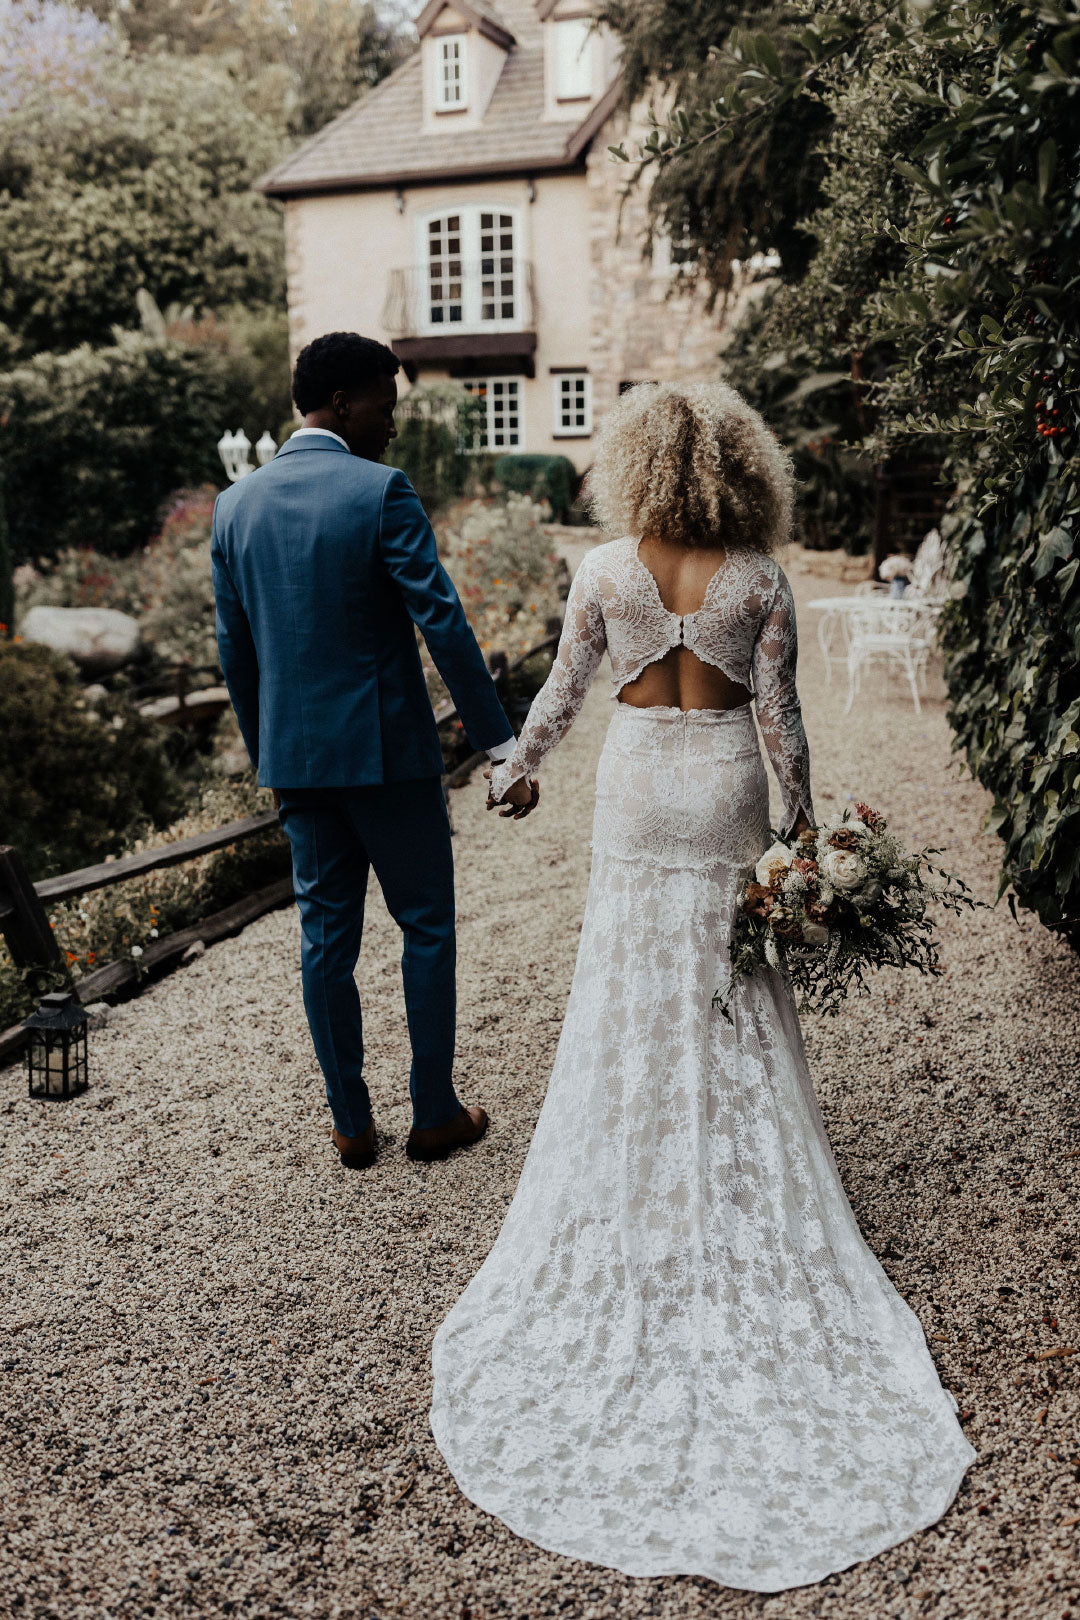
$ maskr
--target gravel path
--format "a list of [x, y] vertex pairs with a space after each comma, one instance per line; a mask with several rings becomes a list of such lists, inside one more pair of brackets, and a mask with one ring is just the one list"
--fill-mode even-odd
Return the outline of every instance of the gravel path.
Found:
[[[407, 1059], [394, 927], [372, 903], [361, 971], [383, 1156], [372, 1173], [339, 1169], [300, 1004], [295, 913], [270, 916], [125, 1007], [93, 1039], [95, 1078], [86, 1098], [65, 1106], [30, 1105], [17, 1069], [0, 1075], [3, 1134], [3, 1426], [0, 1435], [0, 1614], [76, 1620], [144, 1615], [328, 1616], [447, 1620], [736, 1617], [1079, 1618], [1080, 1444], [1077, 1191], [1080, 1186], [1080, 1116], [1075, 1095], [1080, 963], [1028, 917], [1014, 923], [1005, 907], [944, 924], [944, 978], [884, 977], [870, 998], [807, 1030], [815, 1080], [846, 1185], [865, 1234], [921, 1320], [980, 1457], [943, 1524], [877, 1559], [815, 1587], [764, 1598], [689, 1579], [634, 1581], [535, 1550], [458, 1495], [428, 1433], [429, 1347], [434, 1329], [489, 1248], [515, 1185], [552, 1060], [585, 901], [593, 773], [608, 713], [602, 682], [545, 772], [542, 811], [520, 826], [483, 814], [480, 778], [454, 796], [460, 915], [460, 1090], [492, 1111], [493, 1128], [479, 1150], [427, 1169], [405, 1161]], [[824, 687], [810, 612], [803, 608], [803, 688], [820, 810], [855, 794], [883, 807], [907, 839], [945, 844], [948, 862], [989, 898], [994, 888], [998, 842], [980, 831], [987, 800], [953, 764], [938, 685], [918, 718], [900, 689], [874, 677], [849, 722], [840, 686]], [[792, 580], [801, 601], [834, 588], [792, 560]]]

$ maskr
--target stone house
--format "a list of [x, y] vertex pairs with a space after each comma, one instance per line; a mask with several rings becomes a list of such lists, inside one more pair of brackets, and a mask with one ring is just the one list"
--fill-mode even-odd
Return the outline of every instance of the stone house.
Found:
[[419, 48], [406, 63], [264, 177], [259, 189], [284, 202], [290, 331], [293, 351], [327, 330], [356, 329], [392, 345], [410, 382], [454, 378], [486, 400], [487, 449], [567, 454], [581, 472], [589, 465], [594, 429], [622, 387], [631, 381], [714, 377], [721, 317], [705, 314], [703, 296], [679, 287], [677, 255], [663, 238], [646, 254], [646, 194], [641, 186], [622, 199], [630, 170], [612, 161], [607, 148], [643, 131], [644, 121], [621, 110], [617, 42], [609, 30], [593, 28], [586, 0], [429, 0], [416, 20]]

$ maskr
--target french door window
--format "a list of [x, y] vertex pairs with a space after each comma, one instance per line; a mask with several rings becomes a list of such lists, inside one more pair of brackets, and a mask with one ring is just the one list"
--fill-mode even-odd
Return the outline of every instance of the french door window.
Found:
[[523, 441], [522, 395], [521, 379], [517, 377], [491, 377], [482, 379], [470, 379], [463, 382], [466, 390], [484, 401], [486, 410], [483, 442], [475, 446], [476, 450], [505, 451], [519, 448]]
[[520, 263], [516, 255], [516, 217], [511, 211], [471, 207], [430, 218], [426, 227], [426, 311], [428, 330], [512, 327], [519, 324], [521, 311]]
[[592, 400], [591, 377], [586, 371], [557, 373], [553, 378], [554, 392], [554, 436], [589, 436], [592, 432]]

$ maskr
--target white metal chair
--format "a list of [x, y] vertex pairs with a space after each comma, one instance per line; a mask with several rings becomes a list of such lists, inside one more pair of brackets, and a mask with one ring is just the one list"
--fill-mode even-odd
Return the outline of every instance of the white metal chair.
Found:
[[909, 601], [905, 599], [875, 600], [867, 596], [854, 602], [848, 617], [848, 663], [849, 689], [844, 714], [849, 713], [860, 690], [863, 671], [872, 663], [884, 663], [887, 668], [900, 667], [908, 682], [916, 713], [922, 713], [918, 686], [925, 683], [925, 667], [935, 642], [936, 605], [925, 600]]

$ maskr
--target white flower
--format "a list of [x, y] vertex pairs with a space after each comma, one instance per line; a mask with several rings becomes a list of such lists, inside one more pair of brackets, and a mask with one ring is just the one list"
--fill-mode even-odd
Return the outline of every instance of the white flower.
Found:
[[755, 869], [755, 880], [761, 885], [768, 886], [775, 871], [788, 869], [795, 853], [783, 843], [775, 842], [760, 858]]
[[858, 887], [866, 876], [866, 864], [862, 857], [853, 851], [835, 849], [827, 846], [820, 860], [821, 867], [827, 877], [836, 888], [843, 890], [850, 890]]
[[764, 940], [764, 952], [768, 965], [775, 969], [780, 968], [780, 958], [773, 934], [767, 933]]
[[155, 927], [150, 929], [150, 937], [155, 938], [159, 937], [159, 930]]
[[144, 953], [143, 948], [139, 946], [133, 946], [131, 949], [131, 956], [136, 959], [140, 958]]
[[823, 948], [827, 946], [830, 937], [829, 930], [825, 925], [814, 922], [808, 919], [802, 925], [801, 931], [803, 941], [806, 945], [818, 948]]

